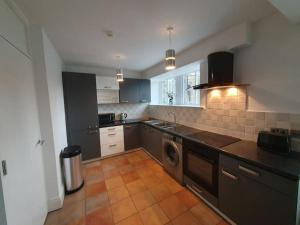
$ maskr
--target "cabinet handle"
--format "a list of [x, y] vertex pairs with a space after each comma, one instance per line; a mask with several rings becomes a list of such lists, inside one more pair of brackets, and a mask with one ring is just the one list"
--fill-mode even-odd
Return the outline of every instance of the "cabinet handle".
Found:
[[115, 130], [117, 128], [108, 128], [107, 130], [112, 131], [110, 130]]
[[257, 177], [260, 176], [260, 173], [259, 173], [255, 171], [245, 167], [241, 165], [239, 165], [238, 168], [239, 169], [242, 171], [243, 171], [249, 174]]
[[128, 103], [130, 101], [121, 101], [121, 103]]
[[115, 133], [110, 133], [112, 134], [108, 134], [108, 136], [115, 136], [117, 134]]
[[222, 170], [222, 174], [229, 178], [233, 179], [233, 180], [237, 181], [240, 179], [238, 177], [231, 174], [223, 169]]
[[113, 145], [109, 145], [109, 147], [115, 147], [117, 145], [115, 144], [111, 144]]
[[109, 86], [104, 86], [104, 88], [111, 89], [113, 87]]

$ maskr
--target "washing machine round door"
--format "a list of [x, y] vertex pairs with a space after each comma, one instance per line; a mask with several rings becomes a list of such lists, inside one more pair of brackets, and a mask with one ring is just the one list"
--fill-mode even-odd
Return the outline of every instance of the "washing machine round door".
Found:
[[178, 165], [179, 161], [179, 152], [177, 147], [175, 143], [171, 141], [167, 141], [165, 144], [164, 148], [164, 152], [165, 158], [167, 162], [170, 166], [175, 167]]

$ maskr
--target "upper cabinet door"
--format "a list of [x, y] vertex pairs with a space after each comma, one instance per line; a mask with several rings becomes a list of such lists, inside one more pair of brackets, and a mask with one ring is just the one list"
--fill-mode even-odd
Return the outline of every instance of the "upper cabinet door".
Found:
[[131, 79], [127, 78], [122, 82], [120, 82], [120, 90], [119, 94], [120, 98], [120, 103], [139, 103], [139, 79]]
[[151, 87], [150, 80], [146, 79], [142, 79], [140, 80], [139, 81], [139, 102], [143, 103], [147, 103], [151, 102]]
[[150, 80], [140, 79], [135, 79], [127, 78], [122, 82], [120, 84], [120, 103], [145, 103], [150, 102], [151, 98], [150, 89]]
[[119, 90], [119, 84], [116, 79], [115, 77], [101, 76], [96, 76], [96, 79], [97, 89], [102, 90]]

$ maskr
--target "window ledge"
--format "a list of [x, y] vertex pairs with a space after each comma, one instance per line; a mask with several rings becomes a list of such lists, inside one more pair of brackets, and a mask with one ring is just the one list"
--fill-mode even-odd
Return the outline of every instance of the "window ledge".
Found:
[[173, 105], [159, 104], [148, 104], [151, 106], [159, 106], [172, 107], [176, 107], [191, 108], [195, 108], [204, 109], [204, 107], [199, 105], [200, 106], [194, 105]]

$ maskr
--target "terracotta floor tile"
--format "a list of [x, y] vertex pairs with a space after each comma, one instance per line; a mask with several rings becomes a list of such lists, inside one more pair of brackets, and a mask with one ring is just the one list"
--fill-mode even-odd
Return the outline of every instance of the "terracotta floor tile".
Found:
[[125, 184], [126, 182], [126, 184], [136, 180], [140, 179], [139, 175], [134, 171], [127, 173], [123, 175], [122, 174], [122, 178], [124, 182]]
[[141, 157], [137, 156], [139, 155], [134, 155], [132, 156], [131, 156], [127, 158], [130, 163], [132, 163], [142, 160]]
[[142, 221], [139, 214], [135, 214], [135, 215], [129, 217], [116, 224], [117, 225], [143, 225]]
[[159, 203], [160, 206], [166, 214], [170, 219], [173, 219], [181, 214], [187, 210], [187, 207], [181, 202], [180, 202], [178, 198], [173, 195], [173, 196], [170, 197], [164, 200]]
[[103, 172], [108, 170], [115, 169], [116, 167], [114, 164], [114, 163], [113, 159], [109, 158], [111, 159], [106, 159], [101, 162], [102, 172], [103, 170]]
[[96, 161], [84, 164], [83, 165], [84, 168], [88, 168], [96, 166], [100, 166], [101, 162], [100, 164], [100, 160], [99, 160], [97, 161]]
[[66, 224], [69, 225], [86, 225], [85, 221], [85, 217], [82, 217], [82, 218], [74, 220], [73, 222]]
[[145, 162], [144, 161], [146, 160], [139, 160], [141, 161], [132, 162], [131, 164], [135, 169], [136, 170], [141, 169], [139, 168], [144, 168], [145, 166]]
[[85, 193], [86, 197], [91, 197], [95, 195], [99, 194], [106, 191], [106, 187], [104, 182], [102, 181], [103, 182], [99, 182], [92, 184], [86, 185], [85, 189]]
[[108, 170], [103, 172], [104, 176], [105, 179], [112, 178], [120, 175], [119, 172], [120, 171], [116, 168], [114, 169]]
[[124, 166], [118, 167], [119, 171], [120, 174], [123, 175], [128, 173], [131, 172], [135, 171], [134, 167], [130, 164]]
[[134, 204], [130, 198], [126, 198], [116, 203], [111, 206], [112, 208], [113, 219], [115, 223], [119, 222], [124, 219], [132, 215], [137, 213], [137, 211], [134, 205]]
[[58, 215], [58, 224], [61, 225], [69, 224], [79, 220], [79, 219], [84, 218], [85, 214], [85, 201], [79, 201], [62, 208], [59, 212]]
[[154, 204], [156, 201], [151, 193], [152, 192], [146, 191], [144, 192], [140, 192], [136, 194], [131, 196], [132, 199], [138, 211], [141, 211], [146, 208]]
[[129, 197], [129, 193], [126, 187], [124, 186], [120, 186], [122, 187], [115, 188], [111, 190], [108, 191], [109, 199], [111, 204], [115, 203], [125, 198]]
[[101, 193], [96, 195], [88, 198], [87, 197], [85, 202], [86, 204], [86, 212], [87, 214], [92, 212], [97, 209], [109, 206], [110, 205], [108, 196], [107, 192], [103, 192]]
[[101, 166], [99, 165], [97, 166], [89, 167], [85, 168], [85, 177], [88, 177], [100, 175], [102, 172]]
[[143, 177], [142, 180], [145, 185], [149, 188], [150, 188], [157, 185], [161, 183], [161, 181], [158, 177], [153, 174], [152, 174], [149, 176]]
[[89, 177], [87, 177], [83, 180], [85, 180], [85, 185], [87, 185], [97, 183], [105, 180], [103, 173], [101, 173], [101, 174]]
[[137, 170], [137, 172], [141, 178], [147, 177], [148, 176], [153, 175], [153, 172], [147, 167], [143, 168], [141, 168]]
[[126, 184], [126, 186], [128, 190], [131, 195], [135, 194], [139, 192], [145, 191], [147, 189], [143, 182], [139, 179], [140, 180], [136, 180], [132, 182]]
[[63, 206], [64, 207], [69, 204], [71, 204], [78, 201], [84, 200], [85, 196], [85, 191], [84, 186], [82, 189], [75, 193], [69, 195], [65, 195]]
[[201, 225], [194, 215], [189, 211], [188, 211], [184, 213], [179, 216], [172, 221], [172, 224], [175, 225]]
[[122, 176], [115, 176], [117, 177], [110, 178], [105, 180], [105, 183], [108, 190], [110, 190], [114, 188], [120, 187], [124, 185], [124, 183], [121, 177]]
[[122, 166], [130, 164], [129, 163], [129, 162], [127, 158], [122, 158], [124, 157], [120, 158], [119, 158], [114, 161], [115, 166], [118, 167]]
[[104, 207], [106, 208], [101, 208], [94, 211], [93, 212], [86, 215], [86, 225], [114, 225], [113, 220], [111, 209], [110, 207]]
[[184, 189], [180, 191], [175, 194], [178, 199], [184, 204], [185, 204], [186, 207], [190, 208], [194, 206], [199, 203], [199, 201], [196, 196], [195, 196], [189, 191], [185, 189]]
[[140, 212], [140, 215], [144, 225], [162, 225], [168, 223], [169, 221], [168, 217], [165, 214], [158, 204], [156, 204]]
[[190, 210], [200, 223], [202, 225], [215, 225], [222, 221], [222, 219], [211, 209], [203, 203], [200, 203], [198, 204], [192, 208]]
[[153, 195], [157, 201], [160, 201], [172, 195], [171, 191], [168, 188], [168, 187], [163, 184], [159, 184], [161, 185], [151, 186], [153, 187], [149, 188], [150, 191]]
[[175, 180], [171, 180], [171, 181], [164, 182], [164, 183], [173, 194], [178, 192], [182, 190], [183, 190], [183, 186], [182, 186], [177, 182]]

